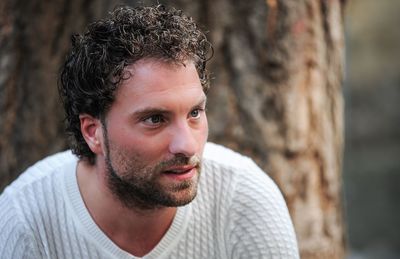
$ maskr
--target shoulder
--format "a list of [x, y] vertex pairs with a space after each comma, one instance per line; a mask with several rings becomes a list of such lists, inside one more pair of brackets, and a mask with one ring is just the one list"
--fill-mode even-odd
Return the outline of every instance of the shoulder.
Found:
[[37, 162], [28, 168], [14, 181], [10, 185], [5, 188], [4, 193], [11, 193], [20, 192], [24, 190], [24, 188], [33, 184], [36, 182], [40, 181], [58, 171], [66, 165], [72, 162], [77, 161], [77, 157], [69, 150], [61, 152], [49, 156]]
[[243, 211], [244, 207], [251, 213], [261, 214], [270, 212], [287, 213], [287, 207], [282, 195], [278, 187], [272, 179], [250, 158], [220, 145], [211, 143], [207, 143], [204, 154], [204, 164], [206, 177], [204, 185], [210, 186], [214, 186], [213, 190], [222, 190], [216, 191], [216, 195], [222, 195], [227, 196], [224, 204], [232, 210]]
[[[213, 180], [220, 178], [221, 183], [220, 187], [226, 189], [221, 194], [225, 196], [223, 203], [226, 210], [225, 225], [229, 238], [225, 239], [226, 244], [227, 254], [232, 258], [239, 258], [249, 256], [253, 258], [269, 258], [275, 255], [279, 258], [298, 258], [297, 243], [293, 227], [285, 201], [278, 187], [270, 177], [249, 158], [222, 146], [210, 143], [208, 143], [205, 149], [204, 162], [206, 167], [211, 167], [214, 171], [210, 173], [213, 175]], [[229, 197], [226, 193], [230, 193]]]
[[282, 196], [277, 186], [271, 178], [250, 158], [223, 146], [212, 143], [207, 143], [204, 152], [204, 163], [210, 174], [214, 175], [214, 178], [217, 177], [233, 180], [237, 186], [233, 186], [236, 194], [236, 199], [246, 199], [247, 196], [252, 197], [266, 197], [264, 198], [278, 197], [281, 199]]
[[[3, 192], [0, 196], [0, 202], [2, 206], [9, 207], [14, 206], [14, 208], [18, 208], [23, 205], [31, 207], [32, 202], [41, 205], [39, 201], [39, 197], [49, 197], [48, 189], [50, 185], [53, 188], [57, 188], [58, 183], [60, 183], [62, 178], [61, 176], [66, 166], [77, 162], [77, 157], [70, 151], [64, 151], [47, 157], [37, 162], [20, 174], [18, 178], [5, 188]], [[8, 200], [8, 203], [3, 201]]]
[[257, 185], [260, 187], [255, 189], [265, 189], [280, 193], [277, 187], [270, 177], [250, 158], [221, 145], [208, 142], [206, 145], [204, 153], [204, 166], [206, 167], [206, 171], [212, 171], [207, 174], [212, 174], [214, 178], [219, 178], [223, 181], [229, 180], [232, 184], [240, 182], [239, 189], [247, 189], [252, 193]]
[[[57, 194], [61, 193], [64, 176], [65, 168], [78, 160], [70, 151], [65, 151], [47, 157], [39, 161], [24, 171], [18, 178], [5, 188], [3, 192], [0, 196], [0, 206], [3, 210], [13, 212], [23, 221], [32, 223], [36, 217], [42, 217], [41, 213], [47, 209], [49, 200], [56, 200]], [[2, 218], [0, 220], [2, 224], [5, 222]]]
[[237, 168], [240, 169], [253, 168], [257, 168], [256, 164], [248, 157], [241, 154], [221, 145], [215, 144], [216, 143], [207, 142], [204, 151], [204, 159], [209, 162], [218, 164], [223, 167]]
[[[0, 253], [10, 254], [11, 257], [4, 258], [21, 258], [25, 256], [11, 256], [20, 254], [24, 255], [28, 254], [33, 257], [32, 251], [37, 251], [41, 234], [46, 233], [49, 226], [57, 206], [62, 199], [60, 194], [62, 191], [63, 173], [66, 167], [77, 161], [77, 157], [69, 151], [65, 151], [47, 157], [37, 162], [26, 170], [13, 182], [7, 187], [0, 196], [0, 230], [0, 243], [5, 240], [7, 241], [4, 245], [0, 245]], [[46, 226], [37, 223], [39, 222], [46, 222]]]

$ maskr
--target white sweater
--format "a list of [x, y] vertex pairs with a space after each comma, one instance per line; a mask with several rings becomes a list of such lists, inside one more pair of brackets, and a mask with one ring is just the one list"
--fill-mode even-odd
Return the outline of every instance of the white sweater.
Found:
[[[197, 196], [194, 201], [187, 205], [179, 208], [170, 228], [155, 248], [143, 258], [182, 258], [186, 259], [199, 258], [209, 259], [216, 258], [299, 258], [295, 234], [285, 203], [279, 190], [269, 177], [250, 159], [221, 146], [207, 143], [204, 154], [203, 168]], [[94, 222], [84, 204], [77, 185], [76, 172], [77, 159], [69, 150], [49, 157], [37, 163], [25, 172], [4, 191], [0, 197], [0, 258], [7, 259], [30, 258], [64, 258], [68, 259], [85, 258], [138, 258], [121, 249], [108, 238]]]

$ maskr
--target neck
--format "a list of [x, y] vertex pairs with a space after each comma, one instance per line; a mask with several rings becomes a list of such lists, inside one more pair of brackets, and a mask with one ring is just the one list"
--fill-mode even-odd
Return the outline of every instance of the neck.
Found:
[[129, 208], [123, 205], [111, 192], [107, 186], [105, 178], [105, 169], [98, 165], [91, 165], [84, 161], [79, 161], [77, 169], [77, 175], [79, 188], [86, 206], [91, 216], [95, 222], [106, 235], [117, 245], [122, 249], [136, 256], [143, 256], [152, 250], [159, 242], [171, 225], [177, 209], [174, 207], [162, 207], [151, 209]]

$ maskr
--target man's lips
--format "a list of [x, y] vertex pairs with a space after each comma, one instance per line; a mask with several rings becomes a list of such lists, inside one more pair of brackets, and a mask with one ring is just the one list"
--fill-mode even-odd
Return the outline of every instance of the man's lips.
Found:
[[196, 168], [196, 166], [190, 165], [186, 165], [184, 166], [179, 166], [167, 168], [167, 169], [163, 171], [163, 173], [168, 174], [182, 174], [189, 173], [192, 169]]
[[167, 169], [163, 171], [163, 175], [170, 179], [174, 180], [175, 181], [181, 181], [190, 179], [196, 175], [197, 171], [197, 166], [192, 165], [188, 165], [186, 166], [180, 166], [167, 168]]

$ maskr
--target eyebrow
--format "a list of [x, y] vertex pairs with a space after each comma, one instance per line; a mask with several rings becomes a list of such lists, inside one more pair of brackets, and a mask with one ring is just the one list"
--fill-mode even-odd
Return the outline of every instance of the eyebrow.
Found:
[[[146, 107], [135, 111], [132, 115], [133, 117], [138, 119], [142, 119], [142, 118], [157, 114], [166, 115], [170, 114], [171, 112], [168, 110], [163, 108], [157, 107]], [[205, 96], [195, 105], [192, 106], [192, 108], [200, 107], [205, 105], [207, 101], [207, 97]]]

